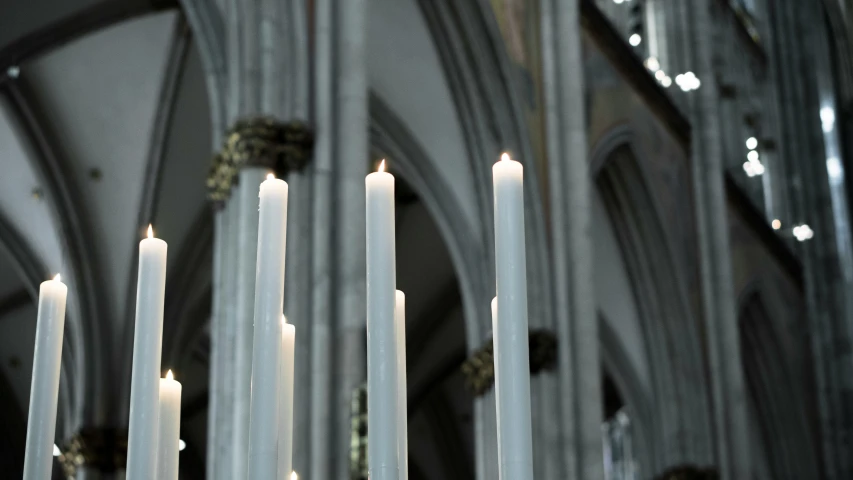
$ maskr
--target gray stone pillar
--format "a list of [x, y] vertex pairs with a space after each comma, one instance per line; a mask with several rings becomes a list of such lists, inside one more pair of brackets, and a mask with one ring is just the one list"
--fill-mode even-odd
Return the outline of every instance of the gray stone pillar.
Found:
[[710, 361], [717, 462], [721, 480], [732, 480], [751, 478], [748, 421], [747, 420], [748, 397], [745, 388], [740, 352], [739, 334], [733, 287], [728, 221], [724, 180], [723, 152], [721, 147], [719, 86], [715, 75], [713, 58], [714, 40], [714, 26], [711, 14], [712, 2], [703, 1], [687, 5], [689, 16], [688, 57], [693, 70], [702, 82], [702, 87], [691, 95], [691, 122], [693, 126], [692, 167], [696, 217], [699, 233], [704, 318]]
[[311, 463], [306, 476], [314, 480], [348, 479], [350, 428], [350, 403], [353, 391], [366, 380], [365, 327], [365, 285], [364, 178], [367, 172], [368, 132], [367, 88], [365, 56], [366, 26], [366, 6], [364, 0], [318, 0], [315, 4], [315, 111], [316, 141], [314, 167], [314, 250], [312, 270], [313, 304], [311, 369], [312, 384], [311, 441]]
[[561, 404], [559, 447], [563, 454], [562, 473], [558, 478], [577, 480], [600, 480], [604, 479], [601, 434], [602, 410], [598, 327], [593, 286], [592, 247], [590, 235], [591, 207], [591, 181], [588, 166], [588, 148], [586, 135], [581, 27], [578, 1], [548, 0], [541, 3], [542, 42], [548, 165], [553, 265], [553, 282], [558, 345], [558, 370]]

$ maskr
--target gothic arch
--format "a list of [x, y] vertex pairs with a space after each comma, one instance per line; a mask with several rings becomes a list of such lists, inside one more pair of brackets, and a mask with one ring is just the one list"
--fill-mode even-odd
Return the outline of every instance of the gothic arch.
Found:
[[802, 395], [803, 387], [795, 385], [793, 381], [800, 378], [794, 371], [790, 362], [791, 354], [777, 323], [797, 312], [784, 312], [767, 302], [767, 298], [779, 298], [779, 293], [769, 291], [769, 282], [754, 280], [740, 295], [738, 316], [741, 344], [741, 355], [746, 383], [750, 398], [758, 417], [759, 433], [766, 448], [766, 461], [775, 479], [819, 478], [818, 456], [805, 413], [808, 409]]
[[632, 146], [632, 131], [623, 125], [613, 130], [592, 149], [592, 173], [617, 237], [634, 293], [651, 372], [653, 405], [651, 429], [659, 452], [654, 465], [667, 466], [684, 463], [709, 464], [711, 460], [709, 407], [706, 387], [702, 344], [697, 325], [688, 305], [682, 273], [677, 264], [653, 194], [645, 175], [642, 162]]

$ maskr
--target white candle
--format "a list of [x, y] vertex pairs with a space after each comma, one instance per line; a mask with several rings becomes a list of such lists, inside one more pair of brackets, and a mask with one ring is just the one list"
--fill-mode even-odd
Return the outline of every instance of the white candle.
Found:
[[398, 454], [400, 474], [400, 480], [408, 480], [408, 452], [407, 429], [407, 391], [406, 336], [405, 295], [402, 291], [396, 290], [396, 309], [395, 314], [397, 345], [397, 386], [398, 446]]
[[279, 415], [278, 462], [278, 474], [277, 479], [288, 479], [292, 472], [293, 420], [294, 390], [295, 332], [295, 326], [286, 323], [286, 319], [282, 315], [281, 357], [280, 390], [281, 388]]
[[157, 457], [158, 467], [157, 480], [177, 480], [179, 476], [179, 456], [181, 401], [182, 385], [174, 379], [170, 369], [165, 378], [159, 380], [159, 433], [158, 440], [159, 444]]
[[38, 308], [33, 368], [27, 428], [26, 447], [23, 480], [47, 480], [51, 478], [61, 360], [67, 293], [67, 286], [61, 282], [57, 274], [54, 279], [41, 283]]
[[493, 167], [496, 277], [497, 300], [497, 318], [493, 327], [498, 434], [500, 479], [533, 479], [528, 331], [523, 185], [523, 166], [505, 154]]
[[281, 317], [282, 313], [285, 275], [286, 226], [287, 218], [288, 184], [270, 175], [260, 186], [260, 201], [254, 315], [254, 328], [250, 414], [248, 473], [248, 480], [267, 480], [276, 478], [278, 468], [277, 455], [278, 451], [280, 360], [282, 340]]
[[397, 361], [395, 323], [396, 286], [395, 267], [395, 233], [394, 176], [384, 171], [384, 160], [377, 171], [366, 176], [366, 236], [368, 387], [369, 477], [373, 480], [399, 480], [397, 433], [397, 417], [394, 413], [397, 409]]
[[130, 413], [128, 439], [127, 480], [148, 480], [156, 478], [157, 453], [159, 422], [158, 416], [159, 406], [159, 385], [167, 254], [167, 244], [162, 240], [153, 237], [153, 231], [149, 225], [148, 237], [140, 242], [139, 255], [136, 311], [131, 386]]

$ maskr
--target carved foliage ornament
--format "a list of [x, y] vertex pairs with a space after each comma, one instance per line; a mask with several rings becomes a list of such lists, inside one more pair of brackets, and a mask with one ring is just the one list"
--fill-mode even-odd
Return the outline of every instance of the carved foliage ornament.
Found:
[[62, 452], [58, 458], [66, 478], [74, 479], [78, 469], [85, 466], [104, 472], [112, 472], [125, 468], [127, 459], [127, 433], [126, 429], [104, 428], [84, 428], [63, 445]]
[[263, 116], [239, 119], [228, 131], [221, 151], [214, 157], [207, 179], [208, 197], [215, 202], [223, 202], [229, 197], [231, 188], [236, 181], [239, 170], [245, 166], [259, 166], [271, 169], [279, 176], [285, 176], [288, 172], [301, 170], [307, 163], [312, 153], [313, 135], [308, 126], [299, 121], [281, 122], [271, 117]]
[[[461, 370], [466, 379], [466, 384], [475, 396], [481, 396], [488, 392], [494, 384], [494, 352], [493, 341], [491, 337], [481, 348], [473, 353], [461, 366]], [[546, 370], [552, 370], [556, 367], [557, 357], [557, 340], [555, 335], [547, 330], [530, 330], [529, 338], [530, 372], [534, 375]]]

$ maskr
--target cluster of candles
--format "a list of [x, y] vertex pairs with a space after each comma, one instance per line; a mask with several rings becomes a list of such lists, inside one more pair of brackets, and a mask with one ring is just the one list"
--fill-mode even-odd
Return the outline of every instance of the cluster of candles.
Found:
[[[283, 316], [288, 184], [270, 174], [260, 186], [260, 195], [247, 479], [251, 480], [292, 479], [292, 446], [295, 330]], [[408, 467], [405, 336], [405, 295], [396, 288], [394, 176], [385, 171], [384, 160], [377, 171], [366, 176], [366, 236], [367, 298], [369, 477], [373, 480], [406, 480]], [[531, 430], [522, 165], [505, 154], [493, 167], [497, 296], [492, 302], [499, 465], [501, 478], [532, 479], [532, 434]], [[167, 243], [154, 237], [150, 226], [147, 237], [140, 242], [130, 408], [127, 480], [178, 480], [181, 383], [174, 380], [170, 370], [165, 378], [160, 378]], [[24, 470], [24, 480], [48, 480], [51, 473], [67, 287], [57, 278], [41, 283]]]

